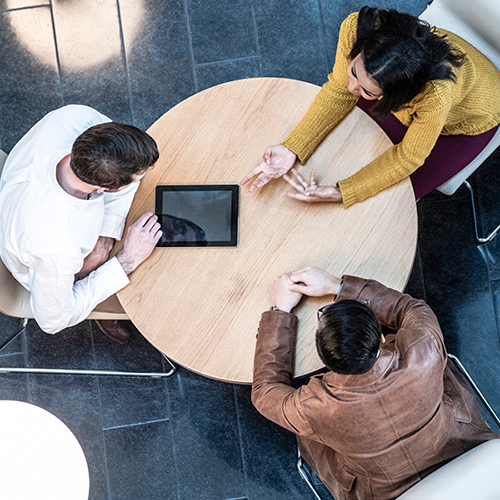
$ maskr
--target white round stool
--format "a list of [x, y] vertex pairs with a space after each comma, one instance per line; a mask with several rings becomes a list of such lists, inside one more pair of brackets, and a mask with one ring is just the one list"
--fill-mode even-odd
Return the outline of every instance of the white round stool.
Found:
[[0, 401], [0, 499], [8, 500], [89, 500], [89, 475], [87, 463], [81, 446], [69, 428], [59, 419], [44, 409], [28, 403], [17, 401]]

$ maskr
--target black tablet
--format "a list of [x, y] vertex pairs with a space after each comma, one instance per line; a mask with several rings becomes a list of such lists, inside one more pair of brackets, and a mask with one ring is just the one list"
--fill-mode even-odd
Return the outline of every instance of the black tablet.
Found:
[[238, 246], [239, 198], [239, 185], [165, 185], [156, 187], [156, 204], [155, 211], [161, 225], [163, 234], [157, 245], [159, 247], [222, 247]]

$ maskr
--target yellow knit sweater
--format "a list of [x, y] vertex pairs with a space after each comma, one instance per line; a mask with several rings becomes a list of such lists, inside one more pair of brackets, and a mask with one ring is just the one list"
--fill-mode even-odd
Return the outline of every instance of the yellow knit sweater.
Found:
[[[434, 80], [428, 83], [423, 91], [402, 109], [394, 114], [403, 124], [409, 127], [402, 142], [392, 147], [352, 176], [338, 182], [345, 208], [368, 198], [407, 177], [422, 165], [434, 146], [439, 135], [476, 135], [487, 131], [500, 123], [500, 73], [489, 59], [459, 36], [441, 29], [435, 29], [438, 35], [447, 35], [448, 41], [466, 55], [464, 63], [461, 67], [454, 69], [457, 81]], [[304, 117], [283, 143], [289, 149], [295, 153], [301, 163], [305, 163], [321, 142], [328, 134], [354, 107], [358, 97], [350, 93], [347, 88], [347, 68], [350, 61], [349, 55], [356, 38], [358, 13], [353, 13], [343, 22], [340, 31], [335, 63], [333, 70]]]

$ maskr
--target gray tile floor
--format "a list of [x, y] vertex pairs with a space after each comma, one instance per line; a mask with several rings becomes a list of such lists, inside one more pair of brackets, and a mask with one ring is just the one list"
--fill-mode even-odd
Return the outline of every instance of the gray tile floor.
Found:
[[[0, 0], [0, 147], [8, 152], [31, 126], [49, 111], [68, 103], [89, 104], [114, 119], [147, 129], [160, 115], [195, 92], [226, 81], [257, 76], [275, 76], [298, 79], [321, 85], [333, 63], [339, 25], [348, 13], [359, 9], [365, 2], [355, 0]], [[182, 369], [168, 381], [102, 377], [0, 374], [0, 398], [29, 401], [54, 413], [70, 427], [83, 446], [90, 467], [92, 500], [227, 499], [272, 500], [313, 499], [295, 471], [296, 449], [294, 436], [263, 419], [250, 404], [249, 387], [216, 382]], [[500, 347], [498, 322], [500, 303], [500, 237], [483, 247], [474, 244], [468, 195], [462, 188], [451, 198], [433, 192], [419, 202], [419, 248], [407, 291], [430, 302], [440, 320], [449, 350], [461, 357], [497, 411], [500, 411]], [[160, 371], [165, 361], [136, 331], [131, 344], [123, 347], [106, 339], [90, 321], [53, 336], [43, 334], [32, 320], [25, 333], [0, 352], [0, 365]], [[500, 222], [498, 170], [500, 156], [497, 152], [472, 178], [478, 193], [481, 222], [486, 231]], [[375, 0], [372, 5], [397, 8], [418, 15], [425, 9], [425, 0]], [[20, 320], [1, 316], [0, 321], [0, 344], [20, 328]]]

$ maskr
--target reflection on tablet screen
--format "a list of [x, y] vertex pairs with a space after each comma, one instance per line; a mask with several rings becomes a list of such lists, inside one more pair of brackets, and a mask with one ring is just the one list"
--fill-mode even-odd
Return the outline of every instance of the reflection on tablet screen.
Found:
[[162, 226], [163, 235], [157, 246], [237, 246], [238, 239], [239, 185], [191, 185], [189, 186], [156, 186], [156, 213]]

